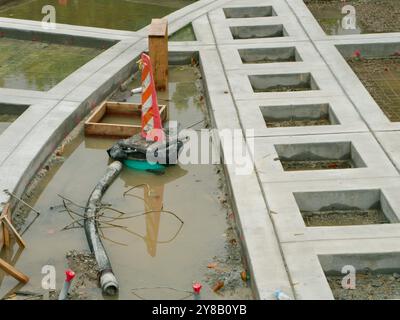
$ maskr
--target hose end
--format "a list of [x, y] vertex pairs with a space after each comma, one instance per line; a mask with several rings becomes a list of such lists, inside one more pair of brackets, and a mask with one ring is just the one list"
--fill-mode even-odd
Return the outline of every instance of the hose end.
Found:
[[117, 280], [113, 273], [109, 271], [108, 271], [104, 273], [103, 272], [100, 278], [100, 283], [102, 290], [102, 292], [106, 295], [110, 296], [114, 296], [118, 293], [119, 289], [118, 281]]

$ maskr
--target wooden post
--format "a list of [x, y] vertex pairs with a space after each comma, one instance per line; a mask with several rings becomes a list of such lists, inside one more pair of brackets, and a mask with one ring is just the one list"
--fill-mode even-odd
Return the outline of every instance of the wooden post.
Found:
[[153, 19], [150, 26], [149, 37], [149, 54], [152, 64], [153, 71], [156, 90], [164, 91], [167, 89], [168, 81], [168, 21], [165, 19]]
[[[10, 221], [11, 219], [10, 205], [8, 203], [2, 212], [0, 216], [0, 224], [2, 225], [3, 237], [3, 242], [4, 246], [9, 247], [10, 245], [10, 233], [13, 234], [20, 248], [25, 248], [26, 244], [22, 238], [14, 227]], [[4, 260], [0, 258], [0, 269], [1, 269], [19, 281], [23, 283], [27, 283], [29, 281], [29, 277], [28, 277], [10, 264]]]
[[4, 260], [0, 259], [0, 269], [4, 270], [5, 272], [13, 277], [19, 281], [23, 283], [27, 283], [29, 281], [29, 277], [22, 273], [6, 262]]
[[10, 207], [9, 203], [7, 203], [4, 208], [3, 211], [0, 216], [0, 222], [2, 226], [3, 238], [3, 245], [7, 248], [9, 248], [10, 244], [10, 236], [9, 231], [7, 227], [6, 222], [1, 219], [3, 217], [11, 218], [9, 207], [10, 209]]

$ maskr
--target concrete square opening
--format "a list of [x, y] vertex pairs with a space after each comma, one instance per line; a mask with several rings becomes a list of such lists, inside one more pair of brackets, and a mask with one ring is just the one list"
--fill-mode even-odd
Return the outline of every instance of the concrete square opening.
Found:
[[228, 8], [224, 8], [223, 10], [226, 18], [246, 18], [265, 17], [276, 16], [276, 14], [272, 6], [260, 6], [258, 7], [244, 7]]
[[284, 25], [258, 25], [254, 26], [231, 26], [230, 28], [232, 35], [234, 39], [248, 39], [265, 38], [282, 37], [287, 36], [287, 33], [283, 26]]
[[300, 91], [319, 90], [318, 86], [310, 73], [303, 73], [301, 74], [286, 74], [270, 75], [266, 74], [262, 75], [249, 75], [249, 80], [254, 92], [291, 92]]
[[400, 299], [400, 252], [377, 253], [371, 252], [372, 253], [354, 254], [318, 255], [319, 260], [335, 299], [344, 300], [363, 300], [396, 299]]
[[256, 63], [264, 63], [287, 62], [293, 62], [302, 61], [300, 56], [295, 47], [287, 47], [283, 48], [262, 48], [240, 49], [238, 51], [241, 59], [243, 63], [247, 64]]
[[367, 166], [351, 142], [327, 142], [325, 143], [311, 143], [289, 144], [279, 144], [275, 145], [276, 152], [281, 163], [284, 171], [320, 170], [335, 169], [339, 169], [362, 168]]
[[335, 125], [340, 124], [337, 118], [329, 104], [306, 104], [304, 105], [271, 106], [260, 106], [260, 110], [266, 123], [267, 128], [288, 127], [313, 126], [330, 125]]
[[317, 192], [302, 192], [293, 194], [305, 224], [308, 227], [342, 226], [359, 225], [384, 224], [389, 223], [398, 223], [397, 217], [389, 202], [380, 189], [372, 190], [329, 191]]
[[0, 134], [8, 128], [24, 111], [26, 111], [29, 106], [27, 105], [20, 105], [4, 104], [0, 104]]

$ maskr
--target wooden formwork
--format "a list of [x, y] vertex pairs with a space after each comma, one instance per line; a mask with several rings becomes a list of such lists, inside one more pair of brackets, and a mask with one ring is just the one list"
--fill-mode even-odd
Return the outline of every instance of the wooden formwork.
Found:
[[[102, 119], [107, 115], [114, 115], [130, 117], [136, 117], [141, 118], [141, 113], [142, 105], [140, 104], [122, 102], [104, 101], [92, 114], [85, 123], [85, 135], [104, 136], [122, 138], [128, 138], [141, 131], [141, 125], [128, 125], [124, 124], [102, 123]], [[168, 107], [165, 105], [159, 105], [161, 120], [164, 121], [168, 120]]]

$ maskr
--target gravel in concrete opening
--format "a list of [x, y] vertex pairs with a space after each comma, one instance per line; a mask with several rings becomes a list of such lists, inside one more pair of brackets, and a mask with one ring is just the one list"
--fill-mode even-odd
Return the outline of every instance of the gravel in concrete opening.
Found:
[[395, 299], [400, 299], [400, 272], [387, 273], [371, 271], [371, 270], [367, 268], [356, 273], [356, 280], [355, 289], [344, 289], [342, 285], [342, 280], [345, 275], [335, 275], [325, 274], [335, 299], [340, 300], [372, 300]]
[[310, 126], [331, 125], [331, 123], [328, 116], [317, 119], [306, 119], [298, 120], [300, 119], [279, 120], [265, 120], [267, 127], [271, 128], [282, 127], [293, 127]]
[[318, 226], [337, 226], [360, 225], [381, 224], [390, 223], [390, 222], [385, 215], [382, 210], [378, 209], [353, 209], [349, 210], [341, 210], [319, 211], [301, 211], [302, 216], [305, 223], [307, 227]]
[[355, 168], [353, 161], [348, 159], [343, 160], [303, 160], [305, 161], [297, 160], [281, 160], [281, 163], [285, 171], [292, 171], [311, 170], [315, 170], [338, 169], [342, 169]]
[[[396, 0], [351, 0], [347, 1], [337, 0], [304, 0], [304, 1], [325, 32], [329, 35], [363, 33], [373, 33], [396, 32], [400, 31], [399, 21], [400, 9], [400, 1]], [[356, 13], [356, 29], [343, 29], [341, 25], [342, 19], [345, 15], [341, 11], [345, 5], [350, 5], [354, 6]]]
[[349, 64], [374, 99], [390, 121], [395, 122], [400, 121], [400, 56], [395, 56], [397, 57], [374, 59], [348, 59]]

